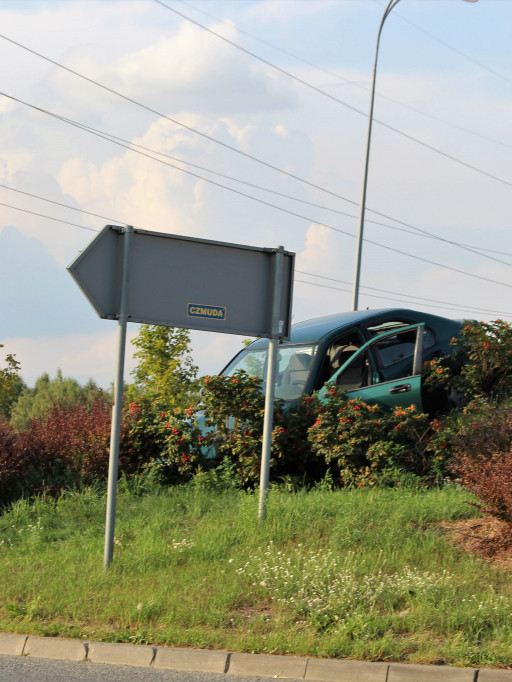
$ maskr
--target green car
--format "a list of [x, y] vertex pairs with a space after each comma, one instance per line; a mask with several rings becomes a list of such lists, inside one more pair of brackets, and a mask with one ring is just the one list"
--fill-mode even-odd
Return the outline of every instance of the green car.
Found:
[[[292, 325], [290, 340], [280, 343], [276, 378], [275, 397], [283, 400], [290, 406], [297, 402], [303, 393], [310, 394], [317, 389], [322, 398], [330, 384], [340, 386], [349, 398], [357, 397], [370, 404], [377, 403], [387, 408], [414, 404], [419, 411], [434, 412], [440, 410], [439, 397], [422, 391], [421, 371], [424, 361], [451, 354], [450, 341], [460, 333], [463, 322], [411, 310], [394, 308], [388, 309], [347, 312], [313, 319]], [[220, 373], [227, 376], [241, 369], [265, 381], [267, 371], [268, 339], [258, 339], [237, 354]]]

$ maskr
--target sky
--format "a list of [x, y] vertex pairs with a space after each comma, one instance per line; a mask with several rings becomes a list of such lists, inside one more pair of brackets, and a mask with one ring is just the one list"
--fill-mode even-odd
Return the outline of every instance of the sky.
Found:
[[[268, 248], [280, 245], [296, 254], [292, 322], [351, 309], [359, 210], [362, 190], [374, 54], [378, 30], [387, 2], [378, 0], [0, 0], [0, 344], [0, 367], [7, 353], [14, 353], [29, 387], [46, 371], [53, 377], [57, 370], [84, 383], [90, 378], [107, 388], [115, 376], [118, 330], [116, 321], [100, 319], [66, 269], [106, 224], [125, 225], [166, 233]], [[359, 308], [405, 307], [459, 319], [512, 320], [511, 158], [512, 136], [512, 2], [508, 0], [401, 0], [385, 20], [380, 43], [369, 163]], [[242, 346], [243, 337], [191, 331], [192, 356], [201, 374], [217, 373]], [[129, 323], [125, 381], [134, 367], [132, 341], [139, 328]]]

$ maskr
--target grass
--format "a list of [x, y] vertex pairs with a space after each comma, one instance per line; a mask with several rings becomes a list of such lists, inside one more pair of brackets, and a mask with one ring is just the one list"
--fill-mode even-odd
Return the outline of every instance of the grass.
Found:
[[199, 486], [166, 489], [138, 481], [119, 485], [115, 554], [111, 569], [103, 571], [105, 496], [97, 489], [66, 493], [57, 500], [19, 501], [0, 516], [0, 631], [130, 642], [315, 656], [473, 666], [510, 666], [512, 635], [512, 588], [509, 574], [455, 548], [435, 524], [474, 515], [474, 509], [463, 503], [469, 494], [452, 486], [439, 490], [376, 489], [294, 492], [272, 488], [265, 523], [257, 521], [258, 496], [234, 490], [215, 491]]

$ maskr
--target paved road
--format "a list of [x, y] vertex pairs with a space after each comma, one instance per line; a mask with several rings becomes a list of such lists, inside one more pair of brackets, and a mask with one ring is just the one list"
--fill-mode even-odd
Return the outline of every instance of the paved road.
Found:
[[[226, 674], [220, 674], [200, 672], [164, 671], [142, 667], [123, 666], [81, 662], [64, 661], [16, 656], [0, 656], [0, 682], [151, 682], [226, 682]], [[235, 676], [230, 679], [236, 682], [262, 682], [262, 677]], [[287, 682], [300, 682], [292, 679]]]
[[262, 678], [285, 678], [293, 682], [302, 680], [334, 682], [512, 682], [512, 670], [500, 670], [461, 668], [445, 666], [412, 665], [396, 663], [312, 659], [294, 656], [277, 656], [142, 645], [107, 643], [0, 633], [0, 682], [66, 682], [70, 681], [107, 682], [261, 682]]

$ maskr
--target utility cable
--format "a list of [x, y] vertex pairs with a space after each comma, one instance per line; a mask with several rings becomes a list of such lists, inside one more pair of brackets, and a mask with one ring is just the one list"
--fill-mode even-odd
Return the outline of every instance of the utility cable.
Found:
[[[267, 167], [329, 194], [336, 196], [333, 192], [308, 181], [269, 163], [192, 127], [150, 107], [70, 68], [0, 33], [1, 38], [92, 84], [172, 123], [179, 126], [234, 152], [246, 158], [250, 159]], [[374, 118], [373, 121], [417, 144], [434, 152], [484, 176], [506, 185], [512, 188], [512, 182], [503, 179], [457, 158], [445, 152], [387, 124]], [[279, 67], [275, 67], [292, 78], [311, 88], [366, 117], [366, 113], [332, 96], [283, 70]], [[176, 10], [167, 6], [159, 0], [153, 0], [171, 11], [181, 14]], [[228, 40], [218, 34], [214, 34], [224, 40]], [[209, 28], [203, 27], [207, 31], [214, 33]], [[191, 19], [192, 23], [198, 23]], [[246, 52], [245, 48], [239, 48]]]
[[[44, 214], [2, 202], [0, 202], [0, 206], [2, 206], [42, 218], [47, 219], [89, 231], [99, 234], [99, 230]], [[89, 215], [106, 219], [115, 223], [123, 222], [110, 218], [106, 218], [90, 212], [46, 199], [42, 199], [57, 205], [75, 210]], [[315, 286], [319, 286], [344, 292], [351, 293], [350, 290], [341, 289], [327, 285], [323, 285], [313, 282], [309, 282], [295, 278], [294, 281]], [[341, 280], [303, 271], [296, 270], [296, 272], [332, 281], [349, 284]], [[488, 313], [497, 313], [505, 316], [509, 314], [498, 311], [470, 307], [461, 305], [460, 308]], [[395, 296], [407, 296], [398, 292], [392, 292], [368, 286], [364, 286], [363, 288], [389, 293]], [[380, 298], [387, 298], [387, 300], [394, 300], [387, 297], [364, 292], [364, 295]], [[429, 307], [439, 307], [446, 308], [446, 302], [436, 302], [440, 304], [436, 306], [432, 305]], [[413, 299], [425, 301], [431, 301], [431, 299], [425, 299], [415, 296], [408, 296]], [[20, 192], [29, 196], [37, 196], [24, 192]], [[147, 229], [137, 226], [133, 226], [139, 229]], [[455, 306], [458, 304], [447, 304]]]
[[[480, 307], [469, 306], [458, 303], [437, 300], [430, 298], [417, 296], [393, 291], [367, 285], [362, 285], [361, 288], [379, 292], [383, 294], [390, 294], [394, 296], [407, 297], [408, 299], [412, 299], [423, 302], [434, 303], [442, 305], [449, 305], [455, 308], [462, 308], [468, 310], [472, 310], [476, 312], [482, 312], [499, 314], [512, 316], [512, 313], [504, 313], [501, 311], [488, 309], [484, 309]], [[295, 268], [295, 273], [297, 273], [329, 281], [352, 286], [352, 282], [346, 281], [339, 279], [305, 271]], [[367, 292], [362, 292], [367, 295], [371, 295]], [[315, 282], [311, 282], [311, 284], [316, 284]]]
[[[165, 3], [161, 0], [153, 0], [153, 1], [209, 33], [213, 35], [270, 67], [318, 93], [367, 118], [368, 114], [363, 111], [332, 95], [284, 69], [263, 58], [204, 25]], [[477, 167], [412, 136], [374, 117], [373, 122], [378, 124], [425, 148], [453, 161], [467, 168], [505, 185], [512, 187], [512, 182], [496, 176], [491, 173]]]
[[[154, 157], [152, 154], [156, 154], [225, 178], [283, 197], [336, 213], [357, 220], [357, 216], [335, 209], [333, 209], [300, 199], [246, 182], [176, 158], [159, 151], [155, 151], [84, 124], [36, 106], [2, 92], [0, 94], [10, 99], [49, 116], [83, 130], [121, 147], [179, 171], [262, 204], [301, 217], [299, 214], [293, 213], [284, 208], [245, 193], [223, 184], [204, 177], [175, 165]], [[407, 229], [382, 223], [367, 218], [366, 222], [427, 238], [434, 239], [448, 244], [505, 265], [510, 266], [510, 263], [499, 258], [481, 253], [478, 248], [459, 243], [436, 235], [376, 211], [369, 209], [369, 211], [405, 226]], [[141, 152], [132, 147], [138, 147], [152, 153]], [[304, 217], [304, 219], [318, 223], [318, 221]], [[332, 226], [324, 224], [327, 228], [337, 230]], [[354, 235], [338, 230], [350, 236]], [[346, 201], [352, 201], [341, 196]]]
[[9, 208], [39, 217], [51, 220], [82, 229], [89, 230], [89, 231], [98, 232], [98, 229], [91, 228], [68, 221], [64, 220], [51, 216], [46, 215], [23, 208], [11, 205], [6, 203], [0, 202], [0, 206], [3, 206]]
[[[298, 279], [294, 279], [294, 283], [300, 283], [341, 292], [346, 293], [352, 293], [351, 290], [318, 283], [310, 282]], [[403, 303], [410, 303], [411, 301], [407, 299], [401, 298], [398, 299], [380, 295], [367, 293], [365, 291], [364, 295], [368, 297], [394, 301], [397, 301]], [[460, 311], [460, 307], [454, 307], [443, 305], [423, 303], [424, 306], [432, 308], [456, 311]], [[484, 309], [478, 309], [473, 311], [478, 312], [486, 313], [495, 311], [488, 311]], [[501, 316], [506, 317], [511, 316], [507, 313], [498, 312]], [[462, 307], [463, 310], [469, 310], [465, 307]]]
[[[197, 12], [214, 20], [228, 25], [236, 27], [237, 32], [279, 52], [330, 76], [335, 79], [369, 93], [370, 88], [355, 81], [351, 80], [332, 70], [328, 69], [306, 59], [275, 44], [265, 40], [241, 28], [234, 22], [220, 18], [182, 0], [177, 0], [182, 4]], [[380, 93], [377, 91], [377, 96], [421, 115], [465, 133], [478, 137], [486, 141], [505, 147], [512, 148], [512, 144], [491, 137], [487, 135], [465, 127], [417, 108], [405, 102]], [[497, 74], [491, 69], [446, 43], [447, 47], [492, 73], [504, 78], [501, 74]], [[417, 28], [420, 28], [414, 24], [411, 24]], [[436, 40], [435, 36], [431, 36]]]
[[[336, 193], [304, 179], [235, 147], [216, 138], [179, 121], [157, 110], [94, 80], [12, 39], [4, 35], [0, 34], [1, 38], [58, 67], [82, 79], [151, 113], [178, 126], [183, 128], [242, 156], [284, 175], [330, 195], [343, 199]], [[356, 204], [356, 202], [344, 199], [350, 203]]]

